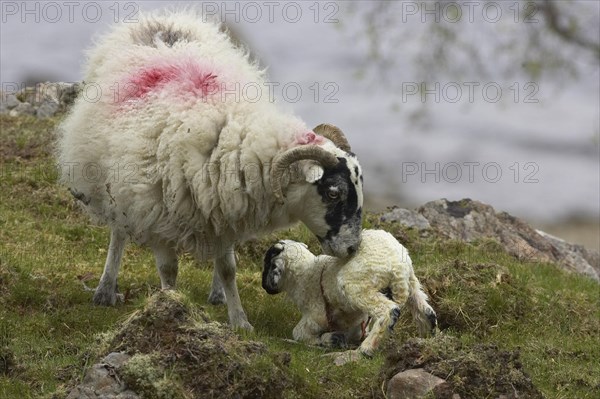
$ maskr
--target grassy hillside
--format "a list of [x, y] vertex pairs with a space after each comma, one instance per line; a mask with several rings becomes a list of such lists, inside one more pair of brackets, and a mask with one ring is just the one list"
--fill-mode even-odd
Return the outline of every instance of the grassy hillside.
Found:
[[[108, 229], [93, 225], [79, 213], [67, 191], [55, 183], [56, 177], [50, 152], [56, 119], [37, 120], [33, 117], [0, 117], [0, 398], [62, 397], [102, 352], [99, 336], [118, 327], [132, 312], [144, 308], [149, 296], [158, 291], [159, 281], [149, 250], [133, 245], [127, 247], [118, 285], [126, 298], [125, 303], [113, 308], [94, 307], [91, 303], [92, 293], [84, 289], [84, 283], [94, 288], [101, 274], [108, 242]], [[566, 274], [552, 265], [520, 262], [506, 254], [494, 242], [484, 241], [471, 244], [437, 239], [433, 231], [423, 235], [395, 224], [381, 224], [376, 214], [366, 216], [365, 226], [385, 229], [393, 233], [409, 250], [419, 277], [429, 293], [438, 314], [442, 333], [432, 344], [451, 336], [467, 348], [490, 344], [507, 351], [518, 351], [524, 369], [547, 398], [595, 398], [600, 396], [600, 304], [598, 284], [586, 278]], [[300, 314], [281, 296], [269, 296], [260, 287], [262, 255], [276, 237], [287, 237], [307, 242], [317, 251], [315, 240], [302, 226], [245, 245], [239, 249], [239, 269], [238, 284], [243, 303], [256, 332], [243, 334], [242, 338], [262, 342], [272, 353], [288, 353], [285, 368], [288, 383], [277, 393], [284, 397], [382, 397], [382, 380], [394, 363], [396, 350], [417, 332], [408, 318], [402, 318], [385, 350], [372, 359], [337, 367], [322, 355], [325, 350], [287, 342]], [[190, 307], [202, 309], [211, 320], [227, 321], [226, 308], [206, 305], [212, 270], [209, 264], [199, 264], [189, 257], [182, 257], [178, 290]], [[185, 386], [185, 376], [175, 375], [174, 381]], [[273, 370], [266, 366], [257, 373]]]

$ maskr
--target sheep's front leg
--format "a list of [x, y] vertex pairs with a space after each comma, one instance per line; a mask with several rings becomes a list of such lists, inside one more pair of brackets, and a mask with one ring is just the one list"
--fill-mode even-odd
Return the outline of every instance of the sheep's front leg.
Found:
[[110, 243], [104, 269], [97, 288], [93, 297], [93, 303], [97, 305], [108, 306], [116, 305], [117, 299], [123, 300], [123, 296], [117, 293], [117, 278], [124, 249], [127, 241], [127, 237], [125, 233], [119, 230], [113, 228], [111, 231]]
[[248, 322], [247, 317], [242, 307], [236, 283], [236, 266], [233, 246], [222, 255], [216, 258], [214, 263], [216, 272], [217, 272], [223, 287], [227, 303], [229, 320], [232, 327], [237, 328], [241, 328], [249, 330], [253, 329], [252, 325]]
[[178, 271], [178, 263], [176, 251], [170, 246], [162, 244], [157, 244], [152, 247], [155, 258], [157, 267], [161, 281], [161, 287], [163, 290], [175, 288]]
[[223, 285], [219, 276], [219, 273], [216, 267], [213, 271], [213, 276], [212, 280], [211, 291], [208, 298], [208, 302], [213, 305], [218, 305], [226, 303], [226, 298], [224, 290]]

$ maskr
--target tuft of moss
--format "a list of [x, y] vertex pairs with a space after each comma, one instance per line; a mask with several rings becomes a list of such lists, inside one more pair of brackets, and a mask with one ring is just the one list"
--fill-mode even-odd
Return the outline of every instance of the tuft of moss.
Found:
[[279, 398], [287, 390], [297, 389], [301, 382], [292, 378], [289, 371], [289, 354], [271, 352], [264, 343], [242, 339], [229, 328], [209, 319], [202, 310], [190, 306], [183, 294], [170, 291], [160, 291], [149, 298], [145, 308], [132, 314], [117, 330], [108, 346], [110, 351], [125, 351], [133, 356], [124, 367], [123, 378], [129, 388], [148, 397], [168, 399], [182, 397], [184, 392], [191, 393], [196, 397], [227, 398], [233, 397], [248, 398], [258, 397], [267, 398]]
[[161, 354], [157, 352], [147, 354], [137, 354], [131, 357], [118, 372], [127, 386], [127, 387], [143, 397], [162, 399], [179, 399], [185, 397], [181, 387], [172, 376], [168, 376], [166, 371], [162, 364]]

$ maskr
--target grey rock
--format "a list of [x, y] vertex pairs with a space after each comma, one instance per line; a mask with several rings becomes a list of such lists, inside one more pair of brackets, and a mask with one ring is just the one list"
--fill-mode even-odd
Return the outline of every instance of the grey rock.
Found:
[[539, 230], [536, 230], [541, 236], [548, 240], [551, 244], [558, 252], [558, 261], [567, 269], [573, 272], [578, 272], [598, 280], [600, 275], [600, 254], [596, 251], [589, 250], [582, 246], [569, 243], [559, 238]]
[[427, 219], [422, 215], [415, 211], [401, 208], [395, 207], [388, 212], [382, 215], [380, 219], [385, 222], [397, 222], [406, 226], [415, 228], [419, 230], [429, 229], [431, 226]]
[[106, 356], [101, 362], [94, 365], [87, 372], [81, 384], [72, 390], [67, 397], [67, 399], [98, 399], [102, 398], [111, 399], [139, 399], [139, 396], [134, 392], [128, 389], [118, 376], [117, 370], [129, 361], [130, 356], [121, 352], [113, 352]]
[[423, 369], [411, 369], [399, 373], [392, 377], [388, 383], [386, 397], [390, 399], [418, 399], [423, 398], [437, 386], [445, 382], [446, 381], [427, 372]]
[[34, 107], [29, 103], [27, 102], [22, 102], [24, 103], [19, 103], [15, 108], [10, 111], [9, 115], [13, 116], [26, 115], [35, 115], [36, 111]]
[[17, 98], [15, 94], [7, 94], [6, 96], [6, 100], [4, 101], [3, 102], [6, 108], [6, 109], [10, 110], [16, 107], [20, 104], [20, 102]]
[[37, 109], [36, 114], [38, 118], [45, 118], [53, 116], [58, 112], [59, 108], [59, 104], [53, 100], [51, 99], [46, 99]]
[[441, 199], [427, 203], [418, 209], [418, 212], [426, 218], [435, 232], [446, 238], [466, 241], [468, 242], [485, 239], [493, 239], [502, 245], [506, 251], [521, 260], [556, 263], [566, 270], [579, 273], [600, 281], [600, 256], [596, 251], [588, 250], [580, 246], [570, 244], [544, 233], [537, 231], [524, 221], [505, 212], [496, 212], [492, 206], [468, 199], [457, 201], [449, 201], [445, 199]]
[[1, 97], [0, 106], [0, 114], [8, 114], [13, 117], [23, 115], [36, 115], [40, 118], [50, 117], [56, 114], [57, 112], [66, 110], [73, 103], [83, 87], [81, 83], [52, 82], [38, 83], [35, 87], [27, 87], [15, 93], [4, 93], [0, 92]]
[[40, 96], [36, 86], [29, 86], [31, 87], [26, 87], [18, 91], [16, 95], [19, 100], [24, 103], [26, 102], [34, 105], [38, 105], [41, 100], [41, 96]]
[[130, 358], [130, 356], [123, 352], [112, 352], [103, 359], [102, 362], [116, 369], [117, 369], [124, 365]]
[[46, 82], [38, 85], [37, 89], [40, 95], [43, 100], [51, 100], [58, 104], [62, 107], [66, 107], [72, 104], [74, 101], [81, 88], [81, 83], [57, 82]]
[[67, 107], [73, 104], [77, 96], [83, 88], [83, 83], [66, 83], [60, 82], [60, 88], [58, 101], [61, 107]]

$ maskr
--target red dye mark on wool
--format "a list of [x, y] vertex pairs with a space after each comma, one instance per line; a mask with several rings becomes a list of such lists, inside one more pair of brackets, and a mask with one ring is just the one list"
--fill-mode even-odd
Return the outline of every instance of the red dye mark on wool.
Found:
[[151, 93], [167, 89], [171, 91], [177, 96], [184, 96], [190, 94], [201, 97], [205, 97], [217, 92], [219, 87], [216, 74], [207, 68], [198, 64], [195, 60], [184, 59], [171, 62], [166, 62], [162, 61], [137, 71], [129, 76], [124, 83], [125, 89], [125, 96], [118, 98], [119, 102], [146, 98]]

